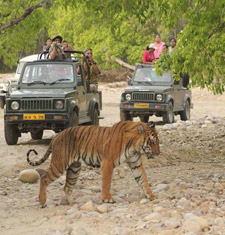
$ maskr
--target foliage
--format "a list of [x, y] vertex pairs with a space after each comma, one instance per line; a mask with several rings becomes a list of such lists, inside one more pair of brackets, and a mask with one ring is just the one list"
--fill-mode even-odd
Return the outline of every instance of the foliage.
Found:
[[[224, 51], [225, 45], [225, 1], [212, 1], [196, 0], [193, 5], [187, 5], [186, 1], [173, 1], [167, 2], [170, 4], [173, 2], [173, 9], [176, 4], [180, 3], [183, 18], [188, 22], [185, 26], [182, 32], [178, 37], [178, 41], [175, 52], [171, 57], [171, 69], [174, 74], [179, 74], [178, 72], [188, 73], [191, 78], [191, 85], [193, 86], [206, 87], [216, 93], [220, 93], [224, 92], [225, 86], [225, 55]], [[169, 66], [162, 62], [166, 58], [161, 58], [161, 63], [157, 66]], [[168, 26], [173, 23], [173, 20], [167, 22]], [[170, 14], [168, 19], [171, 19]]]
[[[17, 61], [21, 54], [29, 54], [33, 52], [36, 47], [37, 38], [39, 34], [43, 29], [43, 25], [45, 24], [45, 14], [43, 9], [36, 9], [34, 12], [18, 24], [15, 25], [1, 32], [0, 33], [0, 53], [1, 57], [5, 64], [11, 68], [16, 65]], [[37, 3], [41, 1], [35, 1], [12, 0], [10, 1], [1, 1], [0, 16], [0, 26], [12, 20], [21, 16], [28, 7], [32, 4]]]
[[[20, 23], [6, 30], [0, 34], [0, 53], [4, 60], [4, 63], [11, 66], [15, 63], [19, 53], [24, 51], [27, 53], [31, 52], [35, 49], [37, 42], [39, 36], [43, 34], [46, 27], [50, 36], [59, 33], [70, 43], [77, 49], [84, 50], [90, 47], [93, 49], [95, 58], [100, 64], [102, 68], [107, 68], [119, 65], [105, 62], [106, 53], [104, 48], [108, 47], [108, 53], [113, 57], [117, 57], [129, 63], [134, 64], [141, 61], [143, 52], [146, 46], [153, 41], [155, 32], [160, 33], [163, 41], [168, 42], [170, 36], [176, 36], [178, 41], [175, 53], [168, 58], [162, 56], [156, 67], [159, 69], [170, 69], [174, 75], [179, 74], [180, 72], [189, 74], [191, 78], [191, 86], [207, 87], [216, 93], [220, 93], [224, 92], [225, 82], [224, 74], [225, 70], [225, 55], [224, 51], [225, 45], [225, 2], [217, 0], [157, 0], [153, 1], [145, 0], [100, 0], [96, 1], [90, 0], [52, 0], [48, 10], [42, 9], [37, 9], [26, 19]], [[31, 4], [39, 2], [36, 0], [25, 1], [19, 0], [12, 0], [10, 1], [1, 1], [0, 20], [2, 24], [20, 15]], [[182, 34], [179, 33], [182, 28]]]

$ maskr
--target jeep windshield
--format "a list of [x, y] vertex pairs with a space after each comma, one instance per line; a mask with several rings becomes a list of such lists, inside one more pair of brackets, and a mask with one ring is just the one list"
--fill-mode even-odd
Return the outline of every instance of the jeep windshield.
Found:
[[172, 77], [170, 73], [163, 73], [163, 75], [161, 76], [157, 75], [154, 68], [148, 67], [139, 67], [141, 68], [137, 68], [133, 77], [133, 79], [132, 79], [134, 83], [138, 83], [154, 85], [167, 85], [172, 84]]
[[21, 82], [24, 84], [30, 85], [35, 84], [46, 84], [65, 83], [71, 83], [74, 81], [74, 77], [73, 66], [70, 64], [56, 64], [50, 63], [52, 64], [48, 64], [44, 63], [46, 64], [30, 64], [26, 66], [24, 72], [23, 71]]

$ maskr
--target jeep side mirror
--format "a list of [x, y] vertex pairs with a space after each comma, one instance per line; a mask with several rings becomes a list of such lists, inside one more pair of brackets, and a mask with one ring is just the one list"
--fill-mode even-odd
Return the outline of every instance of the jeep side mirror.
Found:
[[131, 79], [132, 78], [128, 77], [128, 85], [131, 85]]

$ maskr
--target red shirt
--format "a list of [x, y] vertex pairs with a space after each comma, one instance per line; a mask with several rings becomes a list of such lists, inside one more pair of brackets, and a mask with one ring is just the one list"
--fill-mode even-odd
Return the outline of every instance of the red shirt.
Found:
[[149, 55], [149, 51], [147, 50], [145, 50], [143, 54], [143, 64], [147, 62], [150, 62], [154, 60], [155, 58], [154, 52]]

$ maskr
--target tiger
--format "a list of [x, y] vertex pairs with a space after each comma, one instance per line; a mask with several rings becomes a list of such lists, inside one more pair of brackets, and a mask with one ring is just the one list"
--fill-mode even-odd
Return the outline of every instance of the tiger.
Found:
[[143, 166], [141, 155], [145, 154], [148, 159], [160, 154], [159, 140], [154, 123], [149, 123], [126, 121], [122, 121], [115, 124], [111, 127], [93, 126], [77, 126], [68, 128], [59, 133], [52, 139], [46, 152], [40, 160], [35, 161], [31, 161], [29, 157], [30, 153], [33, 152], [37, 155], [37, 153], [34, 149], [30, 149], [27, 153], [27, 162], [32, 166], [37, 166], [46, 161], [51, 153], [52, 155], [49, 167], [45, 174], [41, 175], [40, 183], [39, 202], [42, 208], [46, 206], [46, 187], [57, 179], [66, 171], [66, 181], [64, 187], [64, 192], [68, 201], [71, 205], [75, 203], [72, 193], [74, 187], [78, 179], [81, 168], [81, 160], [91, 167], [101, 167], [102, 179], [102, 201], [106, 203], [114, 203], [115, 201], [110, 193], [111, 182], [114, 168], [122, 163], [126, 162], [130, 168], [138, 185], [142, 188], [147, 198], [153, 200], [156, 196], [152, 192], [149, 186], [146, 173]]

